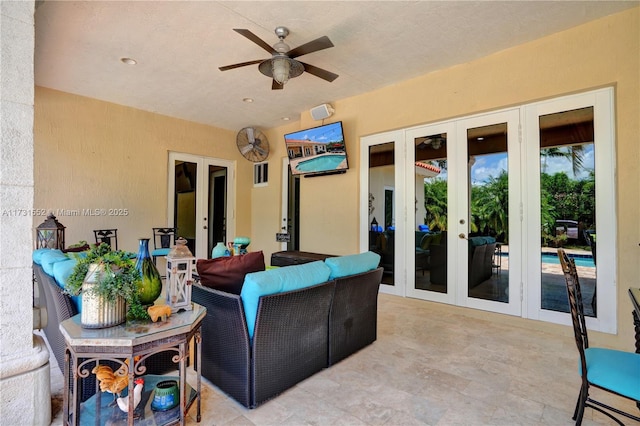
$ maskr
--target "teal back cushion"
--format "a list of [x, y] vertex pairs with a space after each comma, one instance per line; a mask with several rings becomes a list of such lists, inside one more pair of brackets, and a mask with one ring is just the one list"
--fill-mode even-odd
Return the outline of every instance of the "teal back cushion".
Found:
[[56, 249], [52, 249], [47, 252], [43, 253], [40, 258], [40, 264], [43, 268], [44, 272], [51, 276], [54, 276], [53, 265], [58, 262], [68, 260], [69, 258], [67, 255]]
[[[67, 280], [72, 273], [75, 266], [78, 260], [74, 258], [60, 261], [53, 264], [53, 276], [57, 284], [64, 290]], [[79, 313], [81, 311], [81, 296], [70, 296], [71, 301], [75, 306]]]
[[72, 259], [66, 259], [53, 264], [53, 276], [60, 287], [64, 289], [67, 280], [71, 274], [78, 260]]
[[269, 295], [284, 292], [305, 288], [328, 281], [331, 270], [321, 261], [314, 262], [246, 274], [240, 295], [242, 300], [249, 335], [252, 339], [256, 321], [259, 300], [261, 296]]
[[52, 251], [52, 249], [46, 248], [43, 248], [39, 249], [33, 250], [32, 257], [33, 262], [39, 265], [42, 265], [42, 257], [44, 254]]
[[365, 272], [372, 270], [378, 267], [381, 258], [379, 254], [370, 251], [365, 253], [335, 257], [326, 258], [325, 262], [331, 271], [330, 279], [333, 279]]

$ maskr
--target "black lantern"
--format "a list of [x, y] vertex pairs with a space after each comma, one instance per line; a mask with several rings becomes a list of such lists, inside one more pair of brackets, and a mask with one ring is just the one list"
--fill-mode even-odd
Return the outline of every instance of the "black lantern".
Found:
[[375, 217], [374, 217], [371, 223], [371, 231], [377, 231], [378, 229], [378, 223]]
[[59, 223], [53, 213], [50, 213], [45, 221], [36, 227], [36, 249], [44, 248], [59, 249], [61, 250], [65, 248], [65, 231], [66, 227]]

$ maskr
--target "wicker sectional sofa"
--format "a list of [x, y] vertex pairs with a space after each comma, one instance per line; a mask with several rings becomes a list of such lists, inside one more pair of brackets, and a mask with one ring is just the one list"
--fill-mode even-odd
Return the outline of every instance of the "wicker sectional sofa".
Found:
[[[366, 254], [331, 258], [334, 263], [345, 265], [363, 255], [375, 258], [364, 271], [351, 273], [349, 266], [337, 275], [332, 272], [328, 278], [318, 283], [309, 282], [310, 270], [325, 262], [320, 261], [261, 272], [246, 274], [242, 294], [234, 294], [204, 286], [198, 283], [193, 285], [191, 300], [206, 307], [207, 313], [202, 325], [202, 375], [223, 391], [246, 407], [253, 408], [272, 398], [319, 371], [336, 363], [375, 341], [377, 334], [377, 297], [383, 269], [378, 267], [379, 255], [372, 253]], [[249, 280], [258, 274], [265, 279], [261, 283], [271, 289], [266, 294], [277, 288], [284, 290], [262, 295], [257, 299], [257, 310], [247, 307], [245, 289]], [[300, 288], [289, 289], [280, 276], [285, 273], [307, 283]], [[248, 325], [247, 316], [256, 318], [252, 325]]]

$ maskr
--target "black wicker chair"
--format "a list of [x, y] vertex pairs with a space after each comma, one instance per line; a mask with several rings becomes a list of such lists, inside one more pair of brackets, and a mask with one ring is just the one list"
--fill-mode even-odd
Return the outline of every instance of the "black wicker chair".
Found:
[[635, 401], [637, 406], [640, 402], [640, 354], [609, 349], [589, 347], [587, 330], [579, 281], [574, 260], [568, 257], [564, 249], [558, 249], [558, 255], [565, 278], [576, 344], [580, 355], [579, 371], [581, 375], [582, 384], [572, 419], [576, 421], [576, 425], [581, 425], [585, 407], [589, 407], [607, 416], [620, 425], [625, 425], [611, 413], [618, 414], [634, 420], [640, 423], [640, 417], [610, 406], [589, 396], [589, 390], [592, 386], [625, 398]]

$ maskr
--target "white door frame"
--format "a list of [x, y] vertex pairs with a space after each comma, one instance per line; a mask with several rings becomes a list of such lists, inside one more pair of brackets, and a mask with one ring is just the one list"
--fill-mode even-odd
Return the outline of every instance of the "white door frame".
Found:
[[[594, 106], [594, 125], [596, 184], [596, 218], [598, 233], [598, 248], [597, 287], [598, 309], [597, 318], [586, 317], [588, 328], [608, 333], [617, 333], [617, 302], [616, 235], [617, 229], [615, 187], [615, 132], [613, 88], [604, 88], [580, 94], [566, 96], [488, 113], [362, 137], [360, 141], [360, 252], [369, 250], [369, 223], [368, 204], [369, 182], [369, 146], [395, 141], [395, 201], [397, 218], [394, 274], [395, 286], [381, 284], [380, 292], [414, 297], [413, 279], [409, 280], [406, 273], [414, 271], [413, 240], [407, 240], [407, 222], [413, 224], [413, 212], [407, 212], [408, 206], [412, 206], [415, 192], [415, 179], [411, 178], [414, 167], [397, 167], [415, 162], [413, 147], [414, 138], [448, 123], [464, 123], [456, 131], [446, 130], [448, 134], [459, 133], [451, 153], [455, 158], [466, 157], [466, 128], [475, 126], [474, 121], [478, 120], [478, 127], [487, 124], [486, 118], [507, 114], [511, 123], [515, 118], [520, 126], [508, 125], [509, 157], [509, 205], [510, 257], [509, 268], [510, 298], [517, 306], [508, 306], [505, 313], [554, 323], [570, 325], [570, 314], [541, 310], [540, 177], [540, 153], [538, 116], [589, 106]], [[450, 247], [461, 246], [467, 241], [458, 239], [457, 231], [459, 206], [467, 204], [468, 191], [449, 191], [448, 222]], [[452, 288], [455, 295], [431, 295], [430, 300], [495, 311], [494, 302], [472, 299]], [[466, 276], [468, 267], [465, 261], [459, 269], [450, 253], [448, 265], [449, 283], [456, 283]], [[456, 188], [467, 171], [456, 170], [456, 164], [449, 164], [449, 188]], [[461, 192], [457, 196], [450, 192]], [[512, 294], [511, 285], [516, 286]]]
[[[404, 130], [383, 133], [361, 138], [360, 155], [360, 180], [361, 184], [360, 199], [360, 251], [365, 252], [369, 250], [369, 213], [368, 209], [369, 201], [369, 147], [376, 145], [394, 142], [395, 158], [405, 157], [399, 150], [403, 150]], [[406, 296], [406, 269], [403, 261], [405, 257], [405, 221], [399, 219], [395, 230], [394, 267], [394, 285], [380, 284], [380, 292], [390, 294], [402, 296]], [[406, 216], [404, 171], [402, 167], [394, 167], [394, 177], [396, 218]]]
[[538, 126], [539, 116], [592, 106], [594, 115], [594, 134], [596, 201], [596, 227], [598, 234], [596, 280], [598, 307], [597, 318], [586, 316], [587, 328], [608, 333], [617, 333], [617, 307], [616, 232], [617, 228], [615, 178], [615, 142], [614, 97], [613, 88], [606, 88], [584, 93], [571, 95], [527, 105], [523, 107], [525, 138], [528, 142], [525, 148], [527, 185], [524, 214], [529, 217], [525, 234], [531, 237], [524, 244], [526, 262], [523, 273], [528, 280], [523, 307], [526, 317], [556, 323], [571, 325], [571, 320], [568, 314], [541, 309], [541, 291], [540, 206], [540, 142]]
[[192, 154], [169, 151], [167, 167], [168, 169], [167, 226], [173, 227], [175, 216], [174, 205], [175, 183], [175, 161], [183, 161], [197, 164], [196, 187], [196, 247], [194, 255], [198, 258], [209, 258], [208, 247], [208, 226], [207, 222], [208, 212], [208, 200], [209, 188], [208, 169], [209, 165], [227, 168], [227, 191], [226, 222], [226, 240], [229, 241], [231, 236], [235, 236], [236, 180], [236, 162], [228, 160], [194, 155]]
[[[281, 223], [280, 230], [277, 232], [284, 233], [288, 233], [288, 225], [289, 219], [288, 215], [289, 197], [289, 157], [282, 157], [282, 173], [281, 206]], [[280, 250], [285, 252], [288, 248], [288, 243], [284, 241], [280, 243]]]
[[[450, 231], [448, 237], [449, 247], [456, 246], [459, 254], [449, 261], [449, 272], [453, 269], [459, 273], [455, 284], [458, 289], [456, 300], [456, 305], [512, 315], [521, 316], [521, 263], [522, 223], [519, 213], [523, 195], [521, 184], [521, 163], [519, 130], [520, 126], [519, 109], [515, 108], [491, 113], [482, 114], [456, 120], [457, 140], [454, 156], [449, 172], [450, 176], [449, 193], [456, 198], [449, 212], [455, 215], [449, 226]], [[508, 182], [509, 188], [509, 271], [509, 290], [508, 303], [468, 297], [468, 241], [457, 236], [462, 233], [467, 237], [470, 206], [469, 168], [467, 164], [467, 129], [500, 123], [507, 123]], [[463, 263], [451, 264], [456, 261]], [[466, 223], [460, 223], [463, 218]]]

